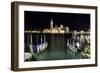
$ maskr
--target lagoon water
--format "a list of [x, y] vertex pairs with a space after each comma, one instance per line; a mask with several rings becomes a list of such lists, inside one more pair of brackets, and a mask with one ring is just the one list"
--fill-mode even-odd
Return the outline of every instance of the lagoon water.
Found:
[[76, 54], [72, 54], [74, 53], [68, 49], [70, 48], [67, 48], [67, 44], [66, 41], [68, 37], [69, 39], [70, 35], [69, 33], [69, 37], [67, 33], [67, 37], [65, 34], [45, 34], [46, 36], [46, 40], [48, 43], [48, 47], [43, 51], [36, 55], [36, 57], [33, 56], [32, 60], [30, 61], [38, 61], [51, 60], [58, 60], [71, 59], [80, 59], [80, 52], [75, 55]]

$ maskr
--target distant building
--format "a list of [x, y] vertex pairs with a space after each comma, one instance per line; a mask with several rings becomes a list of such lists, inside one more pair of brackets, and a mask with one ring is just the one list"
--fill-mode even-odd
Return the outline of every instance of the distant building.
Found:
[[66, 33], [69, 32], [69, 27], [65, 27], [65, 31]]
[[51, 19], [50, 25], [50, 29], [53, 29], [53, 20]]
[[65, 33], [65, 30], [62, 24], [58, 27], [58, 26], [55, 25], [55, 28], [53, 25], [53, 20], [51, 19], [50, 25], [50, 29], [44, 29], [43, 32], [46, 33]]

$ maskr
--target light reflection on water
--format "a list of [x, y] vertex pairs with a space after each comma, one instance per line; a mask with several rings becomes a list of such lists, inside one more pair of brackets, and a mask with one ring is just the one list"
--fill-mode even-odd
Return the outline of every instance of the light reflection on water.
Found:
[[[56, 60], [71, 59], [80, 59], [81, 57], [80, 58], [80, 53], [79, 51], [76, 55], [72, 53], [73, 52], [69, 50], [66, 45], [67, 45], [66, 40], [66, 39], [70, 37], [72, 35], [67, 35], [67, 36], [63, 34], [55, 34], [49, 35], [51, 34], [46, 34], [46, 40], [48, 43], [48, 47], [43, 51], [38, 54], [37, 53], [34, 57], [33, 55], [31, 61], [35, 61], [50, 60]], [[32, 40], [35, 41], [35, 42], [33, 42], [36, 46], [36, 35], [35, 34]], [[40, 44], [40, 42], [41, 38], [40, 40], [38, 39], [39, 40], [38, 44]]]

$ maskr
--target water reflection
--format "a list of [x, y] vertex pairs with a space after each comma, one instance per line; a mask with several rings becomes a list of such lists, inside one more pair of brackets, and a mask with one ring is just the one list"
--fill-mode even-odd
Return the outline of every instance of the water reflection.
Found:
[[[50, 60], [56, 60], [71, 59], [76, 59], [87, 58], [91, 58], [89, 57], [83, 57], [82, 52], [83, 54], [84, 48], [88, 48], [86, 47], [87, 45], [89, 49], [90, 48], [90, 44], [89, 41], [88, 43], [86, 39], [83, 41], [84, 40], [80, 37], [82, 37], [79, 33], [77, 36], [72, 34], [72, 33], [61, 34], [57, 34], [41, 33], [29, 33], [25, 34], [25, 51], [23, 52], [27, 53], [25, 52], [29, 52], [33, 55], [30, 58], [25, 60], [26, 61], [35, 61]], [[86, 42], [84, 43], [83, 43], [84, 41]]]

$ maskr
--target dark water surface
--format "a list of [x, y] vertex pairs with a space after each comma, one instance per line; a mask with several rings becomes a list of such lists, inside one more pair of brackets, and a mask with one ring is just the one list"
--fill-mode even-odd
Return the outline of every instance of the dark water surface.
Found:
[[66, 42], [65, 35], [63, 34], [55, 34], [57, 35], [53, 34], [51, 36], [50, 34], [47, 38], [48, 43], [48, 47], [45, 49], [47, 50], [45, 50], [39, 54], [37, 54], [35, 60], [34, 57], [33, 57], [32, 61], [37, 60], [37, 61], [48, 60], [57, 60], [70, 59], [80, 59], [80, 53], [76, 53], [78, 54], [76, 56], [73, 52], [72, 54], [72, 50], [71, 52], [66, 46], [67, 45]]

